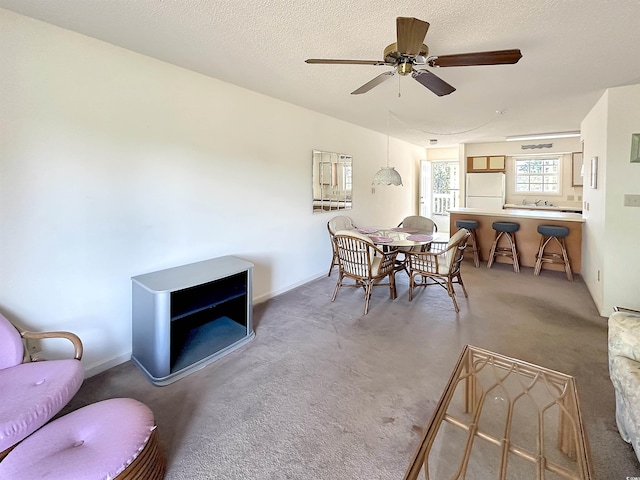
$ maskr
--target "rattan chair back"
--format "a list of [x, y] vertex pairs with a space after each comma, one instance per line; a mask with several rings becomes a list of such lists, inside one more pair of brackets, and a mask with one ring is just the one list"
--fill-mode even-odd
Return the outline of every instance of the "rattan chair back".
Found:
[[461, 286], [466, 298], [468, 294], [462, 280], [460, 267], [463, 259], [463, 253], [470, 235], [469, 230], [461, 229], [450, 238], [445, 250], [434, 252], [406, 252], [410, 282], [409, 287], [409, 300], [413, 300], [413, 292], [416, 287], [437, 284], [445, 288], [452, 299], [456, 312], [460, 311], [455, 296], [453, 284], [457, 283]]
[[332, 235], [341, 230], [352, 230], [357, 228], [350, 217], [346, 216], [337, 216], [332, 218], [327, 222], [327, 226], [329, 231]]
[[[398, 225], [398, 227], [417, 229], [420, 234], [426, 234], [430, 235], [437, 232], [437, 226], [434, 221], [427, 217], [415, 215], [406, 217]], [[399, 247], [399, 252], [404, 253], [411, 251], [432, 251], [432, 244], [424, 244], [426, 245], [411, 247]]]
[[337, 231], [346, 230], [353, 230], [357, 228], [350, 217], [346, 216], [337, 216], [330, 219], [327, 223], [327, 227], [331, 243], [332, 251], [332, 258], [327, 277], [331, 276], [332, 271], [334, 267], [338, 265], [338, 258], [333, 237]]
[[[337, 231], [334, 237], [335, 248], [337, 253], [339, 269], [339, 276], [331, 302], [335, 301], [338, 291], [344, 284], [345, 279], [352, 279], [355, 283], [349, 286], [363, 287], [365, 291], [365, 304], [364, 315], [368, 313], [369, 303], [372, 287], [376, 285], [390, 286], [390, 295], [392, 299], [396, 299], [395, 278], [395, 261], [397, 254], [397, 249], [386, 252], [377, 247], [369, 238], [356, 231]], [[388, 282], [380, 283], [384, 278], [388, 278]]]
[[427, 217], [417, 215], [405, 217], [398, 227], [411, 228], [418, 229], [420, 233], [427, 234], [431, 234], [437, 232], [437, 224], [431, 219]]

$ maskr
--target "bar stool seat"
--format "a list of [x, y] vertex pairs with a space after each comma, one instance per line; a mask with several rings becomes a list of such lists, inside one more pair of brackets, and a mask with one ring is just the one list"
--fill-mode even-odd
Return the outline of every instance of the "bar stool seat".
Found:
[[[519, 230], [520, 226], [518, 223], [512, 222], [493, 222], [492, 227], [496, 234], [494, 241], [492, 245], [487, 266], [487, 268], [491, 268], [495, 260], [496, 256], [504, 256], [512, 259], [514, 272], [519, 273], [519, 265], [517, 248], [515, 232]], [[508, 240], [509, 246], [507, 247], [499, 247], [499, 241], [503, 236]]]
[[472, 252], [474, 257], [474, 263], [476, 268], [479, 268], [481, 259], [480, 256], [480, 250], [478, 244], [477, 238], [475, 232], [479, 225], [476, 220], [460, 219], [455, 221], [455, 226], [459, 229], [466, 229], [470, 232], [470, 236], [467, 244], [467, 248], [471, 247]]
[[[548, 225], [538, 225], [537, 230], [541, 236], [538, 253], [536, 256], [536, 262], [534, 270], [534, 275], [539, 276], [543, 263], [559, 264], [563, 264], [568, 281], [573, 281], [572, 273], [566, 247], [565, 239], [569, 234], [569, 230], [566, 226]], [[545, 251], [549, 244], [553, 239], [560, 247], [560, 252], [553, 252]]]
[[537, 228], [538, 233], [548, 236], [554, 236], [560, 238], [568, 236], [569, 232], [568, 228], [564, 226], [548, 225], [539, 225]]

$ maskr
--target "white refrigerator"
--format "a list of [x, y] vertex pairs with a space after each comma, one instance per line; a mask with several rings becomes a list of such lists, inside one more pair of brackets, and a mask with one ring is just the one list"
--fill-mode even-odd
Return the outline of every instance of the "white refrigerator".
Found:
[[489, 210], [499, 210], [503, 209], [505, 201], [505, 174], [501, 172], [490, 172], [486, 173], [468, 173], [466, 176], [466, 207], [471, 208], [477, 208]]

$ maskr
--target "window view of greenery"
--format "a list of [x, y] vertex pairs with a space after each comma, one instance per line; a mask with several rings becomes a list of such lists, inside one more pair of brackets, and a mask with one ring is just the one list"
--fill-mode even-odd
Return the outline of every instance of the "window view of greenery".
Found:
[[449, 209], [454, 208], [459, 206], [459, 166], [457, 162], [433, 162], [432, 168], [433, 215], [449, 215]]
[[538, 193], [559, 194], [560, 188], [560, 158], [555, 157], [551, 158], [516, 159], [515, 164], [516, 180], [515, 191], [521, 193]]

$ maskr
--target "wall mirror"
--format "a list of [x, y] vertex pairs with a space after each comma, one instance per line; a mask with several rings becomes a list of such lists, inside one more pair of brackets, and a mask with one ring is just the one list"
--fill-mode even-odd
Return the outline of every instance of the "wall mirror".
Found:
[[351, 209], [352, 205], [352, 156], [345, 154], [315, 150], [313, 150], [312, 169], [313, 167], [313, 213], [321, 213], [329, 211], [346, 210]]

